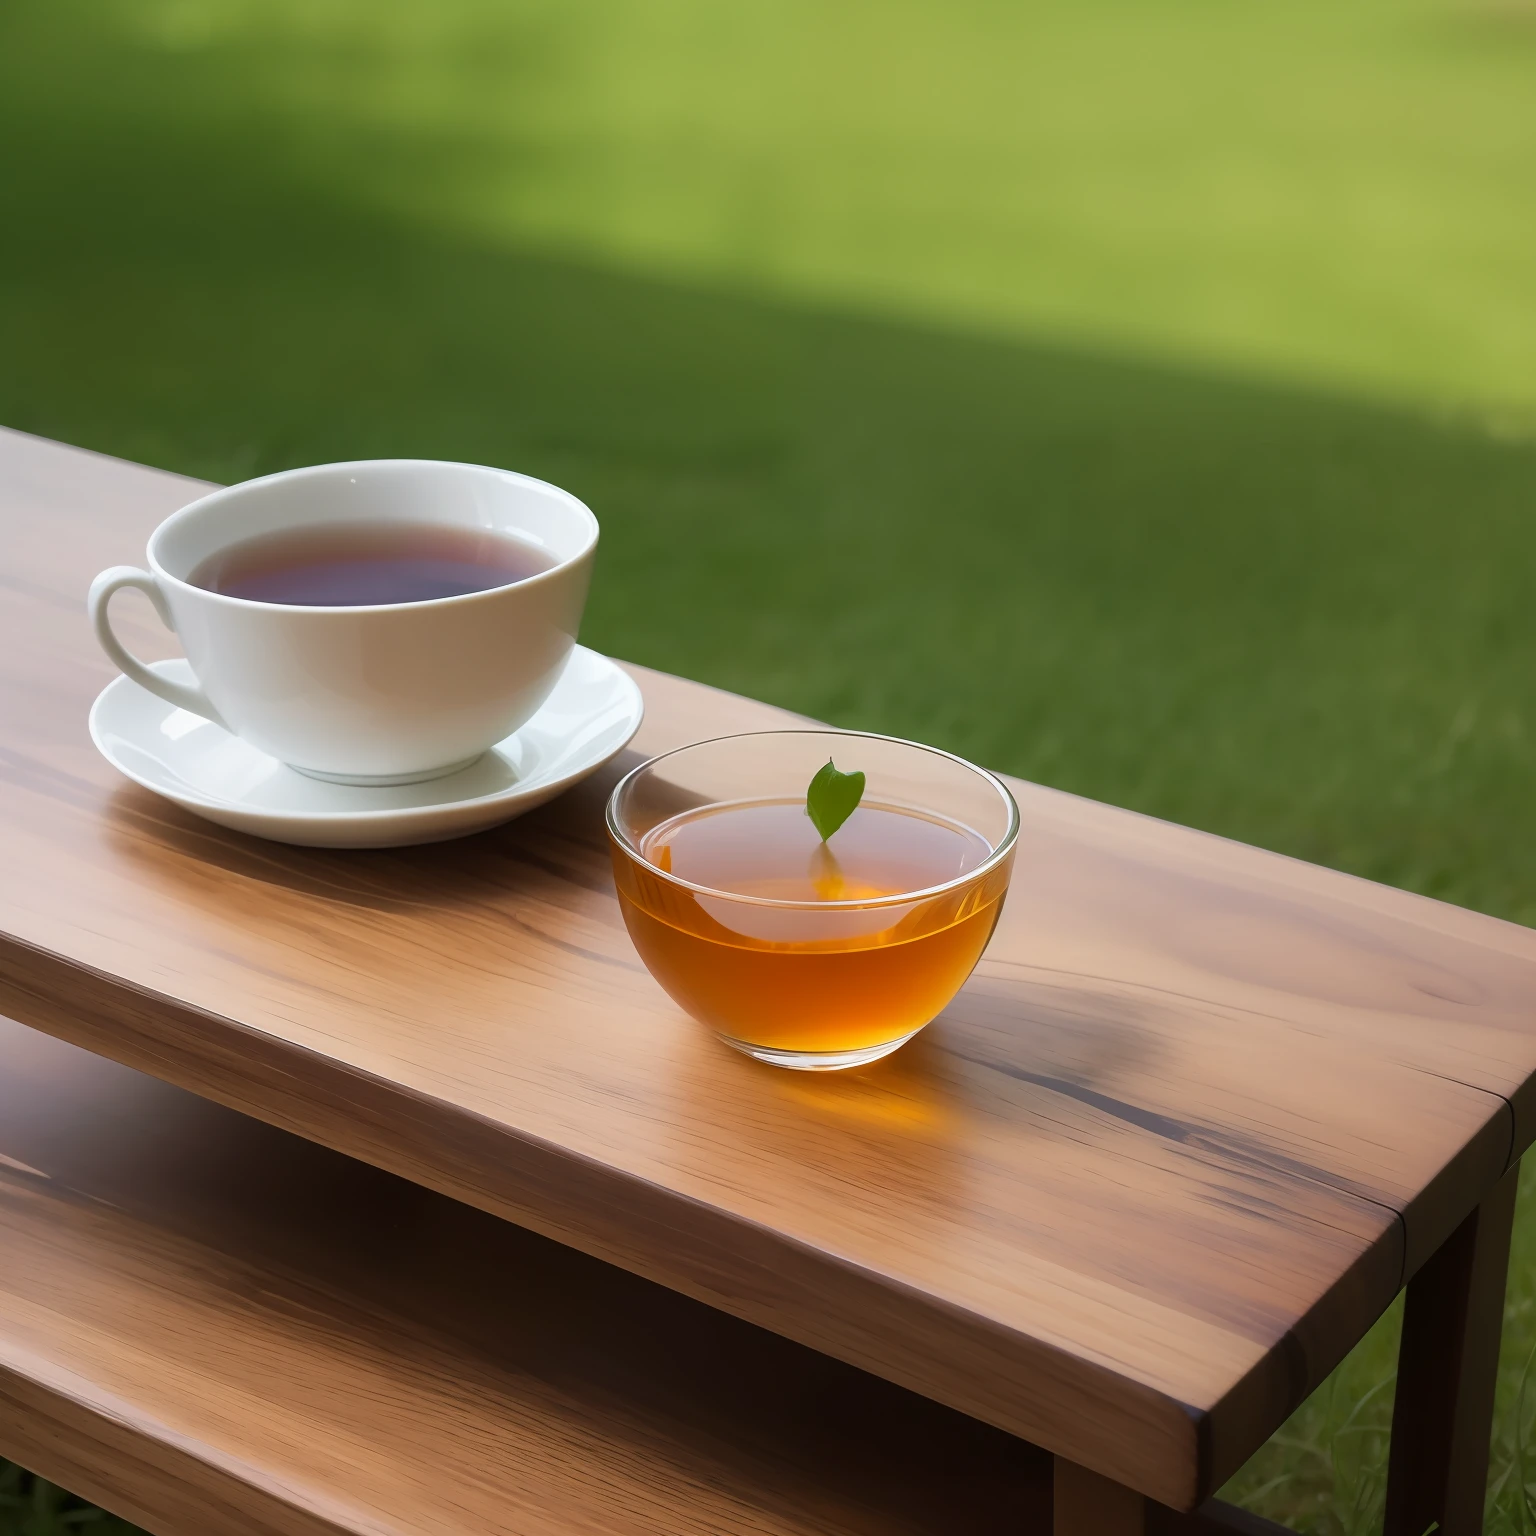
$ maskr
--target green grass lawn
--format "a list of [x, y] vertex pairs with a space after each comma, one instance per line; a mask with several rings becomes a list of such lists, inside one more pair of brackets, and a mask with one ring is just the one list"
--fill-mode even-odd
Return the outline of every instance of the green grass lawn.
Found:
[[[1530, 665], [1536, 646], [1536, 5], [1516, 0], [1103, 0], [705, 4], [705, 0], [0, 0], [0, 423], [220, 480], [323, 459], [409, 453], [501, 463], [557, 480], [588, 500], [605, 524], [587, 643], [831, 719], [926, 738], [1012, 772], [1527, 922], [1536, 922], [1536, 720]], [[1390, 1316], [1238, 1480], [1232, 1494], [1303, 1531], [1363, 1533], [1377, 1523], [1395, 1320]], [[1527, 1190], [1517, 1233], [1498, 1433], [1495, 1530], [1523, 1533], [1518, 1378], [1536, 1339], [1536, 1215]], [[0, 1481], [0, 1536], [66, 1530], [29, 1492]]]

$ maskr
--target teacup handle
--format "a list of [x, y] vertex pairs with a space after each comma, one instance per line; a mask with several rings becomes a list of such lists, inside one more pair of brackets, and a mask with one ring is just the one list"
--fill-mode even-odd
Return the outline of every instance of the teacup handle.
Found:
[[96, 637], [105, 653], [126, 676], [143, 688], [174, 706], [205, 718], [227, 729], [225, 723], [200, 686], [179, 683], [156, 672], [129, 652], [121, 643], [111, 628], [108, 607], [111, 596], [121, 588], [130, 587], [140, 590], [148, 597], [166, 628], [175, 634], [175, 626], [163, 594], [155, 578], [144, 570], [127, 566], [117, 566], [103, 571], [93, 580], [88, 597], [88, 609]]

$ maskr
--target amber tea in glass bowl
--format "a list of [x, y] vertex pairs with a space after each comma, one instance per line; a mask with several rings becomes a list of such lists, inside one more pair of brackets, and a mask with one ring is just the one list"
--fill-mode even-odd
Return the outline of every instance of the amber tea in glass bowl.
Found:
[[[861, 1065], [895, 1050], [943, 1010], [974, 968], [995, 928], [1010, 876], [1019, 813], [996, 776], [936, 749], [871, 734], [809, 730], [757, 733], [698, 743], [645, 763], [620, 782], [609, 803], [608, 822], [620, 905], [630, 935], [650, 972], [677, 1003], [740, 1050], [774, 1065], [823, 1070]], [[865, 773], [865, 794], [849, 818], [824, 841], [806, 811], [806, 786], [829, 758], [843, 771]]]

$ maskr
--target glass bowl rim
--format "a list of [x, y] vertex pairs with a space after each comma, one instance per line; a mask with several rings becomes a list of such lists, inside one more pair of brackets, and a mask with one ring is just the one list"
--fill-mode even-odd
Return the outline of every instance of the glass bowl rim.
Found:
[[[635, 766], [620, 779], [607, 799], [604, 822], [611, 837], [626, 854], [654, 876], [674, 886], [702, 895], [739, 904], [781, 909], [829, 912], [864, 910], [898, 906], [936, 897], [981, 880], [1013, 852], [1022, 821], [1017, 801], [1000, 776], [956, 754], [920, 742], [875, 732], [809, 726], [792, 728], [730, 733], [685, 744], [658, 754]], [[939, 884], [880, 897], [831, 901], [799, 900], [750, 896], [692, 882], [662, 869], [648, 860], [616, 821], [615, 806], [631, 780], [669, 758], [704, 746], [759, 737], [805, 736], [836, 736], [875, 740], [909, 748], [943, 758], [971, 772], [987, 782], [1001, 798], [1008, 815], [1008, 829], [987, 858], [974, 869]]]

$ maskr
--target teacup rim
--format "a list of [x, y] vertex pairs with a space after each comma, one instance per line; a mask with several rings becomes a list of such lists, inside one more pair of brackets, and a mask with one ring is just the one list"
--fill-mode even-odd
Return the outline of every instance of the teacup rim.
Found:
[[[629, 770], [614, 787], [605, 804], [605, 828], [624, 853], [639, 863], [647, 872], [680, 889], [732, 903], [783, 910], [832, 912], [870, 910], [904, 905], [940, 896], [983, 879], [1012, 854], [1022, 822], [1018, 802], [999, 775], [957, 754], [928, 744], [884, 733], [807, 725], [777, 729], [727, 733], [690, 742], [657, 754]], [[982, 777], [1000, 796], [1010, 818], [1006, 832], [986, 859], [974, 869], [936, 885], [879, 897], [824, 901], [751, 896], [689, 881], [652, 863], [617, 824], [614, 809], [628, 782], [658, 763], [683, 752], [720, 742], [795, 735], [832, 735], [854, 739], [876, 740], [925, 752], [948, 760]]]
[[[582, 500], [564, 488], [518, 471], [466, 461], [398, 457], [394, 458], [339, 461], [300, 466], [215, 487], [165, 517], [150, 534], [145, 549], [147, 563], [156, 578], [217, 605], [249, 610], [289, 614], [383, 614], [417, 610], [434, 610], [494, 599], [510, 590], [538, 587], [560, 576], [572, 566], [591, 557], [600, 539], [600, 526], [594, 513]], [[341, 605], [281, 603], [214, 592], [168, 570], [161, 560], [156, 546], [180, 524], [214, 503], [260, 485], [363, 468], [370, 469], [425, 466], [472, 471], [500, 476], [553, 493], [582, 516], [587, 534], [579, 550], [535, 575], [475, 592], [396, 603]]]

